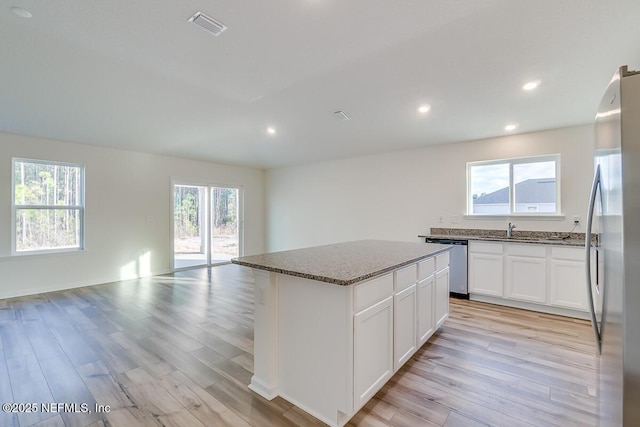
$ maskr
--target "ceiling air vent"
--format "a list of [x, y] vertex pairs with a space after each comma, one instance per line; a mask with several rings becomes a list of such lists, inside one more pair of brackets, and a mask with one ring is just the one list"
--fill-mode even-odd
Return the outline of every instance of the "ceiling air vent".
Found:
[[217, 37], [228, 28], [225, 25], [211, 18], [198, 10], [189, 20], [189, 22], [192, 22]]
[[351, 117], [343, 111], [341, 110], [337, 110], [339, 111], [335, 111], [334, 114], [337, 119], [341, 121], [347, 121], [351, 120]]

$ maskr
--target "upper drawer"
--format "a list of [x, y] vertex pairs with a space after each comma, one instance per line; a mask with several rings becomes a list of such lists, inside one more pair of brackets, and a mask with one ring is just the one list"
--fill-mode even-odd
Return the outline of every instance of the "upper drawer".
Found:
[[354, 294], [354, 310], [356, 313], [392, 295], [393, 293], [393, 273], [387, 274], [359, 284], [355, 285]]
[[408, 287], [416, 282], [417, 278], [417, 264], [412, 264], [408, 266], [395, 271], [394, 274], [394, 288], [395, 292], [400, 291]]
[[585, 249], [581, 247], [551, 247], [551, 257], [556, 259], [560, 259], [580, 261], [585, 261]]
[[547, 247], [543, 245], [525, 244], [514, 244], [510, 243], [505, 245], [506, 247], [506, 253], [509, 255], [529, 257], [533, 257], [546, 258], [546, 253]]
[[503, 254], [503, 243], [488, 242], [470, 241], [468, 248], [469, 252], [480, 253], [499, 254]]
[[436, 255], [436, 271], [442, 270], [448, 266], [449, 266], [450, 260], [450, 255], [449, 251], [446, 251], [446, 252]]
[[435, 257], [430, 257], [418, 263], [418, 279], [421, 280], [427, 277], [435, 272]]

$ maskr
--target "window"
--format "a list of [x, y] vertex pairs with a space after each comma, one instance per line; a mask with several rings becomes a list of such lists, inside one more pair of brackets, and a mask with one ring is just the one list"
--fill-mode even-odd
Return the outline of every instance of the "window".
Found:
[[468, 182], [467, 191], [469, 215], [552, 215], [560, 213], [559, 178], [560, 156], [556, 155], [467, 163], [467, 172]]
[[13, 249], [14, 253], [20, 253], [40, 251], [56, 251], [83, 248], [84, 214], [84, 169], [83, 165], [13, 158], [13, 223], [14, 227]]

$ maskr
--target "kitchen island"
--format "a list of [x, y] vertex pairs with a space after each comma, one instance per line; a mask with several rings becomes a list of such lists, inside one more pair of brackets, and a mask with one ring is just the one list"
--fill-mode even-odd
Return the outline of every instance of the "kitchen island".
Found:
[[256, 282], [254, 320], [254, 373], [249, 388], [269, 400], [280, 396], [331, 426], [343, 426], [391, 377], [440, 326], [448, 316], [449, 278], [449, 246], [436, 244], [364, 240], [232, 259], [233, 263], [253, 268]]

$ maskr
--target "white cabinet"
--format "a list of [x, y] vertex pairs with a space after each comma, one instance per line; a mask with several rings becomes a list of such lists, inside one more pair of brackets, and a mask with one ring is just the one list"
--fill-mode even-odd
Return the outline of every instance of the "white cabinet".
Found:
[[[586, 289], [584, 251], [582, 247], [520, 243], [500, 243], [471, 241], [469, 245], [469, 286], [470, 298], [493, 303], [570, 316], [583, 317], [588, 308], [587, 303], [588, 294]], [[592, 253], [592, 267], [596, 264]]]
[[546, 303], [546, 274], [547, 270], [546, 247], [539, 245], [506, 244], [506, 259], [504, 288], [506, 297], [512, 299], [540, 303]]
[[479, 294], [499, 297], [503, 297], [503, 282], [504, 274], [503, 270], [504, 266], [503, 247], [503, 243], [480, 242], [470, 241], [468, 249], [469, 292]]
[[417, 324], [416, 319], [416, 283], [399, 292], [394, 295], [394, 371], [396, 371], [410, 358], [417, 349], [416, 344], [417, 334], [416, 329]]
[[[392, 376], [416, 351], [435, 331], [435, 312], [443, 320], [448, 313], [448, 294], [445, 302], [444, 294], [448, 292], [448, 253], [436, 253], [426, 259], [414, 261], [389, 273], [347, 286], [342, 286], [286, 274], [255, 270], [256, 286], [254, 355], [256, 354], [250, 389], [267, 399], [282, 396], [310, 414], [329, 425], [342, 426], [377, 393]], [[440, 289], [439, 304], [436, 308], [436, 281]]]
[[393, 297], [390, 296], [368, 308], [355, 314], [354, 319], [354, 406], [359, 408], [367, 402], [386, 382], [393, 374]]
[[437, 272], [435, 280], [435, 308], [436, 328], [439, 328], [449, 315], [449, 266]]
[[422, 346], [434, 332], [434, 296], [435, 275], [432, 272], [432, 274], [421, 280], [417, 284], [416, 294], [417, 306], [417, 333], [418, 347]]
[[394, 272], [394, 371], [396, 371], [411, 357], [416, 350], [417, 334], [416, 330], [417, 326], [416, 317], [416, 283], [418, 271], [418, 264], [412, 264]]
[[417, 347], [422, 346], [431, 336], [435, 330], [435, 302], [434, 298], [436, 261], [435, 257], [431, 257], [418, 263], [418, 281], [416, 289], [417, 342]]
[[551, 249], [550, 268], [550, 283], [551, 287], [550, 298], [550, 304], [555, 306], [580, 310], [588, 310], [588, 295], [586, 289], [586, 280], [584, 254], [584, 249], [580, 248], [565, 248], [555, 247]]
[[354, 364], [354, 409], [359, 408], [371, 398], [398, 369], [402, 366], [448, 317], [449, 311], [449, 253], [445, 252], [397, 270], [390, 274], [356, 285], [354, 289]]

